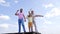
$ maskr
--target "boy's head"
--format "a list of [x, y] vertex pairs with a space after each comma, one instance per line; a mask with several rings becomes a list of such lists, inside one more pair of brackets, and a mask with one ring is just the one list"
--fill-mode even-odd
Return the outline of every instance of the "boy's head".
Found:
[[23, 10], [23, 9], [21, 7], [20, 12], [21, 14]]
[[29, 10], [28, 14], [29, 12], [29, 16], [31, 14]]

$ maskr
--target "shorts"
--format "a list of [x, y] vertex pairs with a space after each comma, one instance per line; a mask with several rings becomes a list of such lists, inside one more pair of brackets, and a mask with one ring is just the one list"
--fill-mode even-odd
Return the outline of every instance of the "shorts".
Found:
[[29, 22], [28, 25], [28, 27], [32, 27], [32, 22]]

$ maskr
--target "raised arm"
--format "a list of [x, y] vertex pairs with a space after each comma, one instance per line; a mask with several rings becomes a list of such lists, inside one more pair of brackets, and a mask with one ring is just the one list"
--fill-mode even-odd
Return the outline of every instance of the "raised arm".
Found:
[[44, 17], [41, 15], [36, 15], [33, 17]]
[[17, 17], [18, 13], [19, 9], [18, 11], [17, 9], [17, 12], [15, 14]]

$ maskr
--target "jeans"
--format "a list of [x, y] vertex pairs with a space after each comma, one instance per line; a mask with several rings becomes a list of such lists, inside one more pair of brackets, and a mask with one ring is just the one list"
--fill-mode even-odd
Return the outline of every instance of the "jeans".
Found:
[[25, 33], [26, 32], [25, 29], [24, 23], [23, 19], [18, 19], [19, 31], [20, 34], [21, 30], [21, 24]]

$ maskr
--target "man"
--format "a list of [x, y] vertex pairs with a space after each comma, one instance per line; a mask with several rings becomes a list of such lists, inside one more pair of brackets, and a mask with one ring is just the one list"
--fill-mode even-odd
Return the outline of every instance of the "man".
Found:
[[21, 7], [20, 12], [17, 12], [20, 10], [16, 10], [18, 11], [14, 14], [17, 16], [18, 16], [18, 20], [19, 28], [19, 34], [21, 31], [21, 23], [24, 31], [25, 33], [26, 31], [25, 32], [24, 20], [26, 21], [25, 17], [23, 13], [23, 9]]
[[31, 9], [31, 13], [33, 17], [33, 23], [35, 27], [35, 32], [39, 32], [37, 30], [36, 24], [34, 19], [36, 18], [34, 17], [44, 17], [41, 15], [34, 15], [34, 11], [32, 10]]

